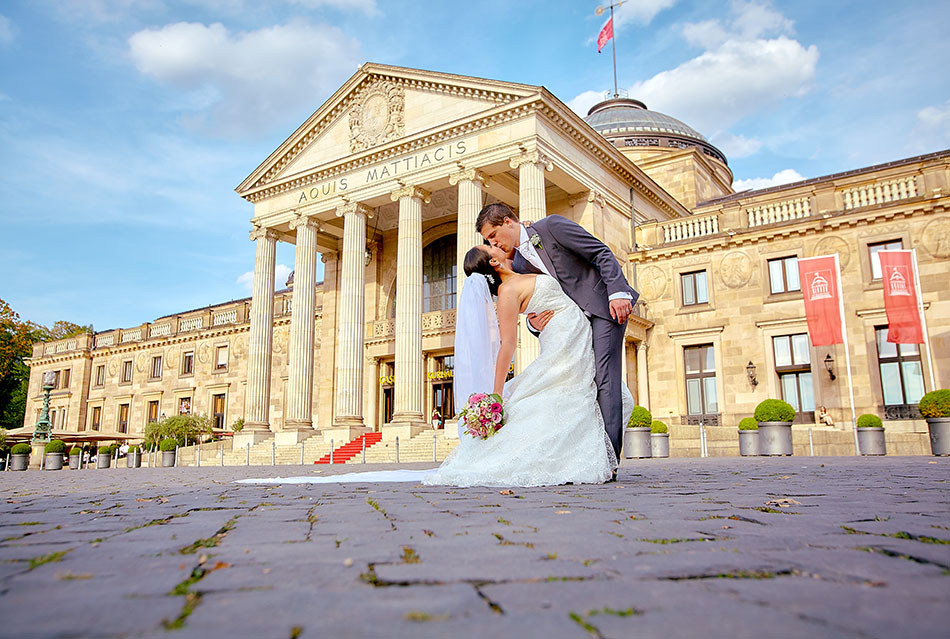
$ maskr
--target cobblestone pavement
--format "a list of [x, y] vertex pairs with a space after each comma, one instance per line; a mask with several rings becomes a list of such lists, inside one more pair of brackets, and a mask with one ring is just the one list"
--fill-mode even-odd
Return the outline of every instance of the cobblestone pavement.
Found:
[[239, 467], [0, 473], [0, 637], [50, 637], [506, 637], [948, 637], [950, 622], [950, 458], [841, 458], [793, 457], [626, 460], [616, 484], [526, 489], [447, 489], [408, 484], [237, 485], [234, 478], [351, 471], [355, 468]]

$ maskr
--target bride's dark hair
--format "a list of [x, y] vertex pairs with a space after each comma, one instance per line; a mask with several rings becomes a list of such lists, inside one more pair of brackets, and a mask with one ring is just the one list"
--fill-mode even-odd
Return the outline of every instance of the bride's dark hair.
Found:
[[497, 296], [500, 283], [500, 277], [490, 263], [491, 257], [486, 251], [477, 246], [469, 250], [464, 257], [463, 269], [467, 277], [475, 273], [480, 273], [485, 276], [488, 283], [490, 293]]

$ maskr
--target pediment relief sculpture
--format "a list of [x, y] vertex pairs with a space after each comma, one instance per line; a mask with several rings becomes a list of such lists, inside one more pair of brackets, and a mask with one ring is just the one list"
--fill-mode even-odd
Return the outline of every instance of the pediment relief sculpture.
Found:
[[353, 107], [349, 114], [350, 137], [350, 151], [357, 152], [396, 139], [404, 134], [405, 126], [404, 114], [405, 108], [405, 91], [401, 85], [387, 81], [379, 81], [364, 90], [360, 98]]

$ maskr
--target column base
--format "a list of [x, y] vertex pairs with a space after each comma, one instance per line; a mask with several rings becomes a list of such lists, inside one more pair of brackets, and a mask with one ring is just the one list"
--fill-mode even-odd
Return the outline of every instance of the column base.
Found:
[[333, 441], [334, 446], [339, 447], [371, 431], [370, 429], [364, 426], [342, 426], [334, 425], [333, 427], [321, 430], [324, 443], [329, 443]]
[[232, 450], [238, 450], [245, 447], [249, 444], [253, 446], [272, 437], [273, 433], [268, 430], [248, 430], [246, 427], [232, 437]]
[[277, 446], [289, 446], [296, 445], [314, 435], [318, 433], [311, 428], [303, 429], [297, 429], [278, 431], [274, 433], [274, 440]]
[[383, 441], [394, 441], [397, 436], [404, 442], [424, 431], [432, 430], [431, 424], [421, 420], [405, 420], [395, 421], [385, 424], [381, 430]]

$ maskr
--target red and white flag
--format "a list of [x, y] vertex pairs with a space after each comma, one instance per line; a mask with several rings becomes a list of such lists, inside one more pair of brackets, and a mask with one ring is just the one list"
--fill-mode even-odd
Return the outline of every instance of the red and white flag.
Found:
[[920, 344], [924, 342], [913, 254], [912, 250], [883, 250], [876, 253], [880, 259], [885, 307], [888, 323], [887, 342], [905, 344]]
[[805, 311], [810, 338], [813, 346], [819, 346], [843, 343], [843, 309], [839, 283], [840, 279], [839, 275], [838, 256], [834, 255], [798, 259], [798, 266], [805, 307]]
[[598, 48], [598, 53], [600, 53], [603, 48], [613, 36], [613, 27], [612, 22], [613, 18], [611, 17], [607, 22], [600, 32], [597, 40]]

